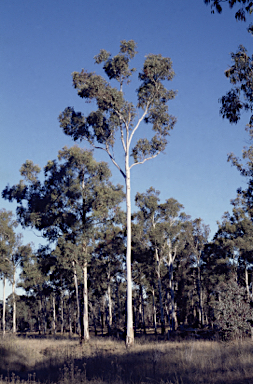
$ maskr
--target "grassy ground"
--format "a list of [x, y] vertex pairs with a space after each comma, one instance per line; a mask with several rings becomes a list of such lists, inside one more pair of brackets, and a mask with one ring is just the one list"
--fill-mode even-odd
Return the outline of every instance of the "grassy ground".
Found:
[[215, 341], [189, 341], [177, 342], [159, 341], [149, 338], [139, 338], [131, 349], [126, 350], [124, 342], [105, 338], [93, 338], [90, 343], [80, 346], [78, 340], [59, 337], [44, 338], [34, 337], [29, 338], [11, 337], [0, 340], [0, 384], [5, 383], [18, 384], [22, 382], [27, 384], [44, 383], [71, 384], [76, 383], [98, 384], [107, 383], [113, 384], [120, 383], [142, 384], [146, 383], [187, 384], [193, 383], [218, 384], [222, 383], [233, 384], [244, 384], [253, 383], [253, 342], [249, 340], [241, 342], [235, 342], [223, 343]]

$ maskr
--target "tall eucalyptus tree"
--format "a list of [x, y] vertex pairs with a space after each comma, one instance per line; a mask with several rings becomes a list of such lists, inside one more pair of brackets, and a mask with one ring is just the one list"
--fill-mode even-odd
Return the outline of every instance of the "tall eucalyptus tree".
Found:
[[[141, 83], [137, 90], [137, 102], [135, 108], [132, 102], [125, 101], [123, 90], [123, 85], [129, 83], [135, 69], [129, 67], [130, 60], [136, 56], [136, 43], [132, 40], [127, 41], [123, 40], [120, 45], [120, 51], [117, 55], [112, 57], [110, 53], [103, 49], [94, 59], [96, 64], [103, 64], [103, 68], [109, 80], [116, 80], [118, 84], [118, 89], [114, 87], [98, 74], [84, 70], [72, 74], [74, 86], [77, 90], [79, 96], [89, 103], [95, 101], [98, 109], [89, 113], [86, 118], [81, 112], [75, 112], [74, 108], [68, 106], [59, 117], [61, 126], [65, 134], [69, 135], [75, 140], [85, 140], [95, 148], [105, 151], [113, 163], [124, 177], [126, 189], [127, 235], [127, 255], [126, 259], [127, 271], [127, 330], [126, 345], [129, 346], [134, 343], [132, 302], [131, 251], [131, 218], [130, 171], [136, 164], [141, 164], [155, 157], [165, 149], [170, 131], [174, 126], [175, 118], [168, 114], [167, 102], [175, 97], [175, 91], [165, 89], [163, 82], [172, 80], [174, 76], [171, 59], [160, 54], [150, 54], [146, 56], [143, 67], [138, 76]], [[133, 138], [142, 123], [150, 124], [154, 134], [149, 141], [146, 133], [133, 144]], [[120, 164], [119, 160], [115, 158], [114, 149], [116, 140], [120, 142], [124, 156], [124, 165]], [[130, 155], [134, 159], [130, 165]]]

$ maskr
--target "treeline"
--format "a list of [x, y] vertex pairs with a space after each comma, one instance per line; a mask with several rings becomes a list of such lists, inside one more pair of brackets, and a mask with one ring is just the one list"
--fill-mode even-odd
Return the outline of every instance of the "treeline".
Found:
[[[2, 330], [5, 331], [5, 317], [8, 330], [22, 332], [35, 331], [43, 334], [60, 332], [77, 333], [88, 341], [90, 329], [94, 334], [106, 334], [124, 337], [126, 330], [126, 219], [121, 207], [124, 195], [120, 186], [113, 186], [109, 180], [110, 172], [105, 163], [97, 163], [90, 152], [75, 147], [59, 151], [59, 161], [49, 162], [44, 169], [44, 181], [39, 180], [39, 169], [27, 162], [20, 170], [27, 177], [15, 186], [6, 188], [3, 193], [7, 198], [24, 202], [18, 206], [20, 218], [27, 221], [40, 219], [39, 223], [54, 242], [35, 250], [31, 245], [22, 246], [20, 236], [15, 235], [14, 229], [16, 224], [11, 213], [4, 210], [0, 213], [1, 237], [1, 275], [13, 284], [13, 293], [6, 299], [7, 311], [2, 307]], [[210, 329], [211, 333], [221, 331], [224, 337], [250, 335], [253, 316], [251, 308], [253, 251], [252, 247], [253, 225], [245, 197], [246, 191], [241, 191], [233, 202], [233, 214], [225, 213], [213, 239], [209, 241], [209, 227], [199, 218], [193, 219], [184, 212], [184, 208], [177, 200], [170, 198], [161, 203], [158, 192], [152, 186], [144, 193], [137, 193], [135, 199], [137, 210], [132, 216], [132, 269], [134, 329], [136, 334], [157, 333], [173, 335], [177, 330]], [[27, 292], [21, 296], [15, 293], [17, 267], [20, 272], [17, 284]]]

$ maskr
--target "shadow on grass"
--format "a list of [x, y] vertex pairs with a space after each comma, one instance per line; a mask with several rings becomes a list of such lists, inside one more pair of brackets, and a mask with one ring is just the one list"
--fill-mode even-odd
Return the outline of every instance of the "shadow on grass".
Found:
[[[152, 363], [149, 351], [138, 353], [130, 352], [120, 356], [116, 354], [109, 354], [105, 351], [96, 353], [96, 356], [79, 358], [67, 357], [60, 361], [59, 357], [45, 356], [43, 362], [35, 364], [32, 370], [27, 368], [23, 356], [12, 352], [12, 357], [13, 363], [5, 364], [1, 364], [0, 374], [4, 377], [9, 377], [12, 372], [22, 380], [27, 380], [28, 376], [35, 375], [36, 381], [40, 381], [41, 383], [56, 382], [62, 381], [63, 379], [67, 382], [75, 382], [71, 379], [76, 379], [76, 376], [81, 376], [87, 380], [98, 380], [110, 383], [140, 383], [149, 380], [158, 380], [162, 379], [166, 382], [169, 378], [168, 374], [164, 375], [158, 374], [158, 366], [157, 362]], [[6, 361], [10, 356], [6, 355]], [[6, 354], [3, 349], [1, 353]], [[176, 377], [172, 375], [171, 379]]]
[[19, 352], [11, 349], [4, 346], [0, 346], [0, 374], [6, 376], [6, 373], [11, 371], [20, 372], [25, 372], [26, 370], [26, 361], [22, 353]]
[[[125, 351], [123, 344], [107, 344], [107, 338], [100, 339], [100, 345], [96, 346], [97, 338], [91, 341], [92, 349], [89, 344], [80, 347], [77, 339], [71, 347], [71, 353], [67, 354], [66, 349], [61, 351], [59, 346], [52, 344], [52, 348], [45, 348], [42, 352], [44, 357], [31, 368], [26, 363], [26, 357], [14, 349], [0, 347], [0, 374], [4, 377], [10, 377], [12, 372], [22, 380], [27, 380], [28, 376], [35, 377], [41, 383], [77, 384], [90, 382], [95, 383], [127, 383], [138, 384], [143, 383], [191, 384], [195, 383], [216, 384], [244, 384], [253, 383], [253, 376], [252, 361], [247, 356], [253, 355], [253, 343], [248, 343], [240, 350], [232, 346], [220, 344], [211, 345], [202, 343], [201, 349], [199, 342], [179, 343], [166, 342], [162, 341], [149, 343], [147, 338], [139, 341], [139, 345]], [[242, 359], [242, 352], [246, 357]]]

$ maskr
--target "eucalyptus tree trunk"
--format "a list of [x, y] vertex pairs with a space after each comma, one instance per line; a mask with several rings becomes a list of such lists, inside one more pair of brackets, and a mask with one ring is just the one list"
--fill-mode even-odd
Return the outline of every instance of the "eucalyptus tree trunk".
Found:
[[156, 311], [155, 296], [155, 290], [153, 286], [152, 290], [152, 294], [153, 306], [153, 325], [155, 333], [156, 335], [157, 333], [157, 326]]
[[6, 307], [5, 296], [6, 282], [6, 278], [4, 274], [3, 279], [3, 312], [2, 319], [3, 335], [3, 339], [5, 335], [5, 321]]
[[138, 306], [138, 300], [136, 300], [136, 295], [134, 295], [133, 300], [133, 321], [134, 331], [134, 335], [138, 334], [137, 333], [137, 318], [138, 308], [135, 307]]
[[68, 312], [69, 324], [69, 334], [72, 335], [72, 323], [71, 308], [71, 297], [70, 292], [69, 290], [68, 305], [68, 310], [69, 314]]
[[143, 287], [141, 284], [141, 299], [142, 315], [142, 321], [143, 331], [146, 336], [146, 331], [145, 316], [144, 298], [143, 297]]
[[42, 297], [42, 301], [43, 317], [43, 332], [45, 336], [47, 329], [46, 314], [47, 309], [46, 307], [47, 303], [46, 301], [46, 297], [44, 294], [44, 301], [43, 299], [43, 295]]
[[111, 290], [110, 277], [109, 279], [107, 291], [108, 299], [108, 332], [110, 335], [112, 324], [112, 303]]
[[[85, 342], [89, 341], [90, 337], [89, 336], [89, 330], [88, 309], [88, 295], [87, 274], [87, 266], [88, 262], [87, 257], [87, 244], [85, 240], [85, 238], [83, 238], [82, 246], [83, 258], [84, 256], [83, 271], [83, 336], [82, 334], [81, 339], [83, 338]], [[83, 212], [82, 216], [83, 232], [83, 236], [85, 236], [86, 217], [85, 202], [85, 183], [84, 178], [83, 176], [82, 183], [82, 191], [83, 207], [82, 205]]]
[[119, 295], [120, 283], [116, 277], [116, 292], [117, 308], [116, 320], [117, 334], [117, 338], [119, 338], [119, 330], [121, 318], [121, 314], [120, 301]]
[[76, 298], [77, 312], [78, 325], [77, 332], [80, 337], [81, 337], [81, 326], [80, 309], [80, 304], [79, 299], [78, 288], [77, 273], [75, 265], [75, 261], [72, 261], [74, 276], [74, 282], [76, 294]]
[[15, 268], [14, 268], [12, 284], [12, 291], [13, 307], [13, 333], [16, 333], [16, 304], [15, 287], [16, 282], [15, 279]]
[[127, 278], [127, 326], [126, 343], [126, 347], [130, 347], [134, 342], [133, 316], [132, 297], [132, 284], [131, 261], [131, 211], [130, 188], [130, 178], [129, 155], [129, 140], [127, 140], [127, 146], [125, 156], [125, 165], [126, 175], [125, 179], [126, 187], [126, 200], [127, 222], [127, 249], [126, 256]]
[[90, 337], [89, 336], [89, 331], [88, 312], [88, 295], [87, 276], [87, 260], [84, 261], [83, 270], [83, 286], [84, 284], [83, 291], [83, 302], [84, 300], [83, 307], [83, 338], [85, 342], [89, 341]]
[[146, 334], [145, 319], [144, 298], [143, 300], [143, 287], [141, 283], [139, 283], [139, 320], [138, 318], [139, 323], [141, 326], [143, 330], [144, 334]]
[[173, 262], [175, 257], [173, 257], [171, 252], [169, 252], [168, 257], [169, 255], [168, 266], [167, 264], [169, 279], [169, 285], [170, 297], [170, 301], [171, 311], [170, 309], [171, 315], [171, 330], [174, 331], [176, 326], [177, 322], [175, 307], [175, 299], [174, 290], [173, 271]]
[[138, 307], [138, 326], [143, 325], [142, 307], [142, 287], [140, 283], [139, 285], [139, 290]]
[[201, 280], [201, 272], [200, 267], [198, 264], [197, 271], [197, 290], [199, 302], [199, 321], [201, 325], [202, 327], [204, 323], [203, 308], [203, 294]]
[[245, 282], [247, 294], [248, 301], [250, 299], [250, 295], [249, 284], [248, 272], [247, 267], [245, 262]]
[[100, 316], [101, 326], [102, 336], [104, 333], [104, 322], [105, 306], [105, 300], [103, 296], [102, 301], [102, 305], [101, 305], [99, 310], [100, 312]]
[[160, 307], [161, 325], [161, 333], [164, 334], [165, 332], [165, 328], [164, 313], [162, 299], [162, 288], [161, 283], [160, 266], [160, 262], [158, 254], [158, 251], [156, 247], [155, 252], [155, 256], [157, 264], [157, 275], [158, 281], [159, 299]]
[[55, 299], [55, 295], [53, 292], [52, 299], [53, 315], [53, 332], [55, 336], [56, 333], [56, 310]]
[[39, 333], [40, 335], [42, 331], [44, 335], [45, 333], [46, 335], [46, 299], [45, 295], [43, 296], [41, 288], [39, 286]]
[[41, 322], [42, 311], [41, 296], [38, 301], [39, 301], [39, 307], [38, 318], [38, 322], [39, 336], [41, 333], [41, 328], [42, 320]]
[[64, 328], [64, 302], [63, 297], [63, 293], [62, 290], [60, 294], [61, 308], [61, 334], [63, 334]]

